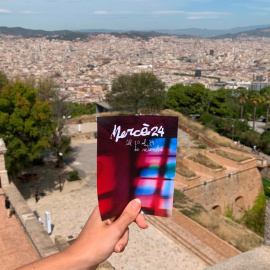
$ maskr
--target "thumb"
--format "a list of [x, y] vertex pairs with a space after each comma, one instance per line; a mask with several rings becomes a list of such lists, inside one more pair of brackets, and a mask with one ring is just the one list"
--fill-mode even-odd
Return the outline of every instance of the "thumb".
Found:
[[114, 227], [118, 227], [119, 232], [122, 234], [123, 234], [128, 226], [135, 220], [139, 213], [141, 208], [141, 202], [139, 198], [132, 200], [126, 207], [119, 218], [115, 221], [113, 225]]

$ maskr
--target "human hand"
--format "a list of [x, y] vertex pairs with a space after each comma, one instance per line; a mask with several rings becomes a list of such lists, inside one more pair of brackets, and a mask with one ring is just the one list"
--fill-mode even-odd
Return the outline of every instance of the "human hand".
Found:
[[75, 269], [95, 269], [102, 262], [109, 258], [113, 252], [123, 252], [129, 240], [129, 231], [128, 227], [134, 220], [140, 228], [144, 229], [148, 227], [143, 215], [139, 213], [141, 207], [141, 203], [139, 199], [135, 199], [128, 204], [121, 215], [117, 220], [111, 219], [103, 221], [101, 219], [98, 207], [95, 208], [78, 238], [69, 248], [64, 251], [69, 257], [76, 258], [77, 262], [76, 265], [80, 267]]

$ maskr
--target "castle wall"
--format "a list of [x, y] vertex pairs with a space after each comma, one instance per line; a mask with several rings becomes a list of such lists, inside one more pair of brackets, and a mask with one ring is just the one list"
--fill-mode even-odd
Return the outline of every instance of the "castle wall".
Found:
[[234, 212], [234, 216], [238, 218], [242, 216], [245, 210], [251, 209], [259, 192], [262, 188], [262, 184], [261, 177], [260, 173], [256, 167], [254, 167], [246, 170], [231, 174], [230, 176], [226, 176], [218, 179], [208, 181], [197, 186], [183, 189], [182, 192], [184, 193], [192, 199], [197, 202], [204, 206], [208, 211], [216, 207], [223, 214], [225, 213], [228, 206], [233, 207]]

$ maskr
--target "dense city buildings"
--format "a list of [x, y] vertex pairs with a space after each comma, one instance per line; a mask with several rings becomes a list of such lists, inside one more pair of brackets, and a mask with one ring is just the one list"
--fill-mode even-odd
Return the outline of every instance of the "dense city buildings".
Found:
[[[70, 100], [82, 103], [94, 102], [103, 100], [106, 92], [110, 90], [112, 81], [121, 74], [130, 74], [135, 72], [148, 71], [152, 72], [166, 83], [166, 88], [178, 83], [188, 84], [195, 83], [203, 83], [208, 88], [215, 91], [222, 84], [225, 88], [242, 87], [259, 89], [261, 85], [268, 85], [270, 74], [270, 38], [251, 37], [243, 36], [235, 40], [229, 39], [205, 39], [193, 38], [185, 39], [174, 36], [155, 37], [148, 40], [143, 40], [139, 38], [129, 38], [117, 37], [107, 34], [101, 34], [96, 36], [90, 36], [87, 42], [79, 40], [75, 41], [49, 40], [45, 38], [21, 38], [10, 36], [0, 35], [0, 70], [4, 71], [9, 78], [19, 77], [53, 77], [55, 81], [62, 91], [70, 92]], [[200, 70], [200, 76], [195, 76], [196, 70]]]

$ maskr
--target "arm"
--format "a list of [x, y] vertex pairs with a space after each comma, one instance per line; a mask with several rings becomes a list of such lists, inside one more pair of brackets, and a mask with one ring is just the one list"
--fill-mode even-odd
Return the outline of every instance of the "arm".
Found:
[[125, 248], [128, 242], [128, 236], [129, 234], [128, 227], [134, 220], [139, 227], [144, 229], [147, 228], [147, 224], [143, 215], [139, 213], [141, 206], [140, 200], [136, 199], [130, 202], [124, 210], [120, 217], [115, 221], [112, 219], [101, 221], [100, 215], [98, 207], [95, 208], [78, 238], [70, 247], [61, 252], [18, 269], [19, 270], [30, 270], [34, 269], [45, 270], [49, 269], [52, 270], [60, 269], [71, 270], [80, 270], [87, 269], [92, 270], [96, 269], [99, 264], [109, 258], [113, 252], [122, 252]]

